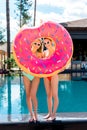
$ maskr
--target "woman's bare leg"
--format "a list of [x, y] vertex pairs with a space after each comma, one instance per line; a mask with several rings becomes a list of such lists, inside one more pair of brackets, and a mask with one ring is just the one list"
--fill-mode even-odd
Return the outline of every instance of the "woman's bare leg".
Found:
[[38, 86], [39, 86], [40, 78], [36, 77], [35, 77], [32, 82], [31, 96], [33, 105], [34, 107], [34, 112], [35, 120], [37, 120], [37, 106], [38, 108], [37, 96], [36, 97]]
[[51, 117], [52, 111], [52, 93], [50, 81], [46, 78], [44, 78], [44, 83], [46, 91], [47, 97], [47, 101], [49, 114], [48, 117], [50, 115]]
[[59, 100], [58, 102], [58, 75], [54, 75], [51, 80], [52, 94], [53, 99], [54, 99], [53, 112], [52, 114], [53, 118], [56, 116], [56, 112], [58, 107]]
[[31, 119], [29, 120], [33, 120], [33, 115], [32, 108], [31, 95], [31, 81], [25, 76], [23, 76], [23, 80], [26, 93], [26, 99], [28, 107], [30, 113]]

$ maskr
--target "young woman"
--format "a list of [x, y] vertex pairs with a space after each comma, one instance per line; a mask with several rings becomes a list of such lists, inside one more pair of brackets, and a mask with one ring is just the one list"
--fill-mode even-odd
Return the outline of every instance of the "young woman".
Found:
[[[23, 73], [23, 80], [25, 88], [26, 94], [26, 99], [28, 107], [30, 114], [30, 118], [29, 122], [37, 122], [38, 119], [37, 114], [37, 110], [38, 104], [36, 95], [40, 80], [40, 78], [36, 77], [33, 76], [24, 72]], [[41, 58], [41, 53], [42, 49], [40, 40], [38, 38], [33, 44], [32, 42], [31, 50], [34, 55], [39, 58]], [[33, 109], [34, 107], [34, 111]]]
[[[48, 77], [44, 78], [44, 82], [47, 95], [48, 109], [49, 112], [44, 118], [48, 120], [48, 121], [52, 121], [56, 119], [56, 113], [58, 106], [59, 101], [58, 100], [58, 75], [56, 74], [51, 77]], [[52, 41], [52, 40], [48, 38], [44, 38], [44, 45], [46, 48], [45, 54], [45, 58], [49, 58], [54, 53], [55, 49], [55, 45]]]

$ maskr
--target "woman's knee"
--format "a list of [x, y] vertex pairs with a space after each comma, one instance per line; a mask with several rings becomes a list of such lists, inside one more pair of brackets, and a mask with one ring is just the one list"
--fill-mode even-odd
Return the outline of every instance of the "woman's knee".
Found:
[[58, 101], [58, 95], [56, 94], [51, 96], [54, 97], [52, 98], [56, 101]]
[[52, 98], [52, 93], [51, 92], [47, 92], [47, 96], [48, 98]]
[[31, 93], [28, 91], [26, 91], [26, 97], [30, 98], [31, 97]]
[[35, 93], [31, 93], [31, 98], [36, 98], [36, 94]]

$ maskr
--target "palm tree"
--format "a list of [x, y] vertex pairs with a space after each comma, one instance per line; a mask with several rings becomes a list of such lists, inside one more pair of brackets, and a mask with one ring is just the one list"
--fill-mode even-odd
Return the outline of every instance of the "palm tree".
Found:
[[36, 0], [35, 0], [34, 5], [34, 21], [33, 25], [35, 26], [36, 16]]
[[[7, 29], [7, 58], [10, 58], [10, 14], [9, 11], [10, 13], [9, 8], [9, 0], [6, 0], [6, 17]], [[10, 65], [8, 64], [7, 68], [10, 69]]]
[[30, 18], [31, 20], [31, 15], [29, 14], [29, 10], [32, 5], [32, 1], [30, 0], [16, 0], [15, 4], [17, 8], [17, 12], [16, 10], [14, 10], [16, 14], [16, 20], [18, 17], [18, 26], [22, 27], [23, 25], [29, 23]]

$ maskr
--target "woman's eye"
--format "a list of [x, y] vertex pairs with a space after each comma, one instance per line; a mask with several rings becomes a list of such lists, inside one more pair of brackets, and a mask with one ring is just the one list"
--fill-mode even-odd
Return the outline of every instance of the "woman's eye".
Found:
[[33, 43], [36, 45], [38, 43]]

